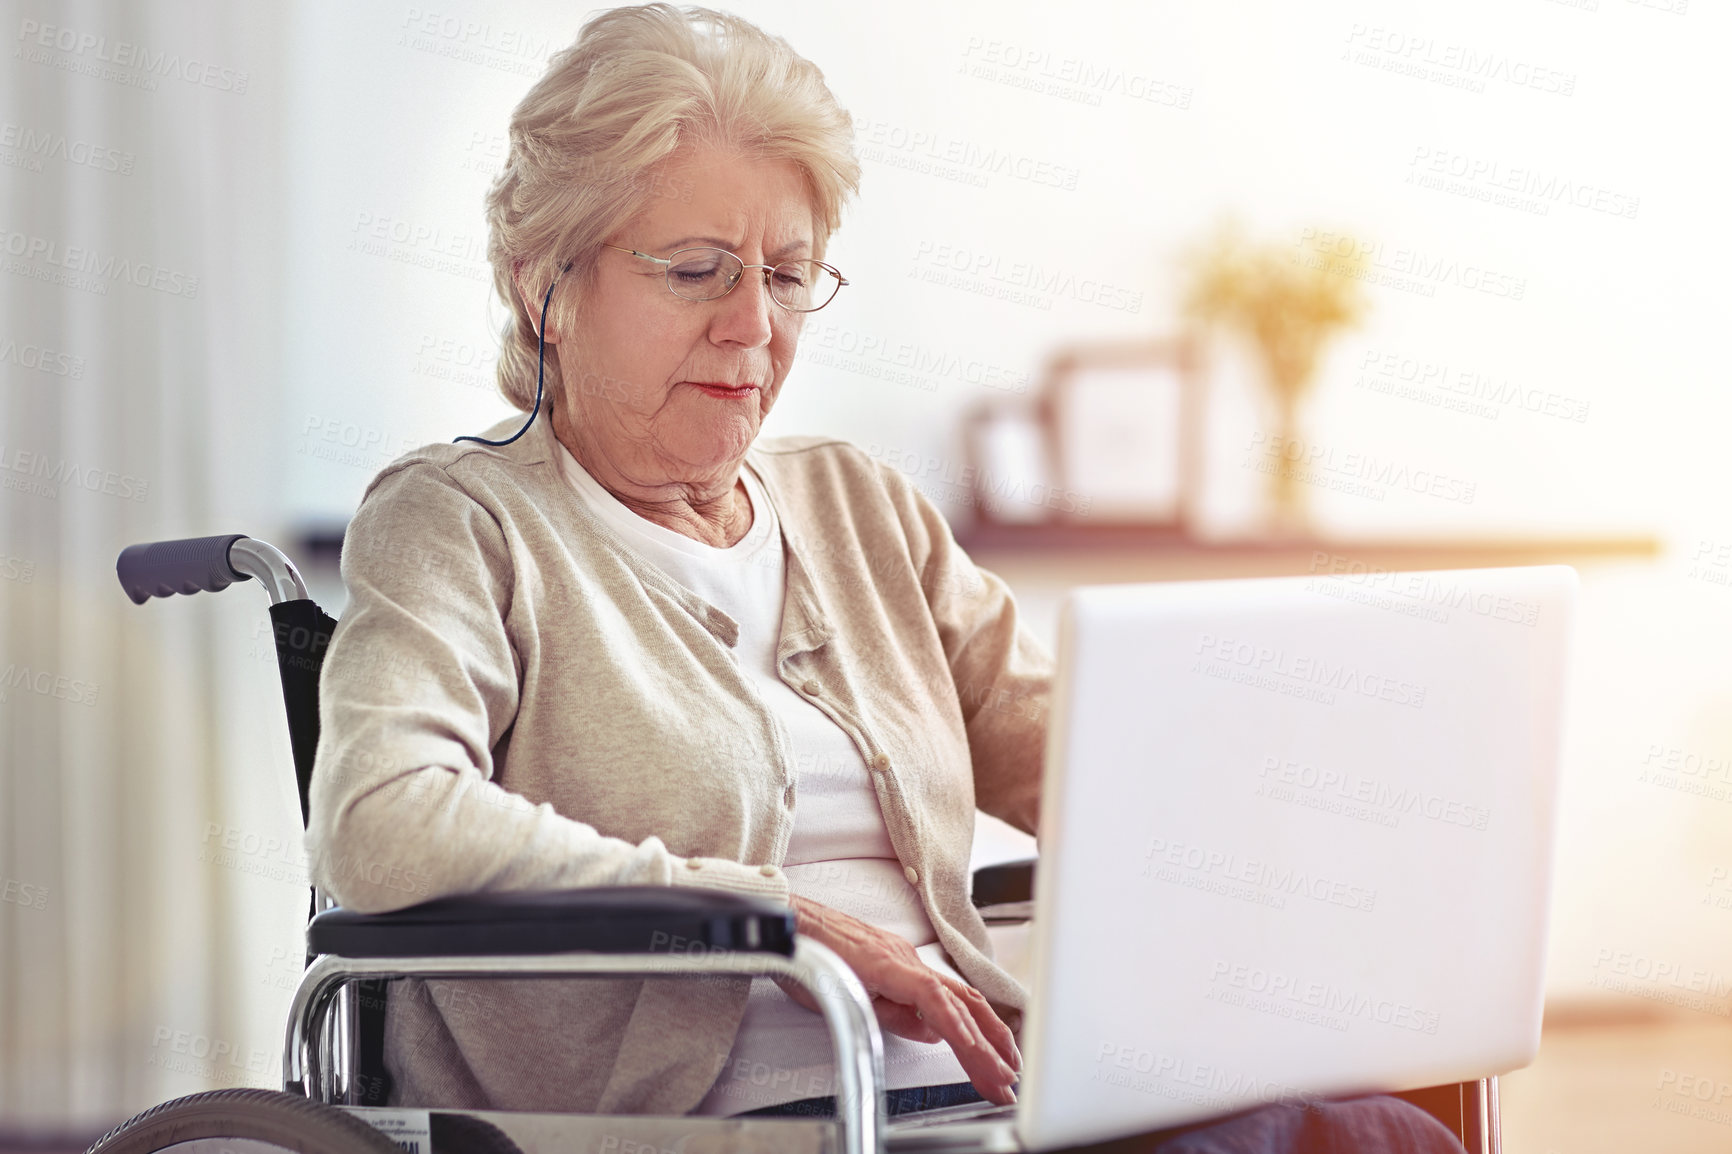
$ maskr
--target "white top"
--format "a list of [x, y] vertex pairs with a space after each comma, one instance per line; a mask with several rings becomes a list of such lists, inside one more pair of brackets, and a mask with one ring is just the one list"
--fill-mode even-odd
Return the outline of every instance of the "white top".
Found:
[[[795, 819], [783, 869], [792, 892], [908, 939], [928, 966], [961, 979], [944, 955], [916, 889], [907, 880], [892, 847], [867, 767], [850, 737], [822, 711], [779, 679], [774, 660], [785, 592], [783, 547], [778, 518], [759, 479], [748, 464], [740, 470], [752, 508], [752, 524], [743, 538], [730, 548], [716, 548], [651, 522], [626, 507], [598, 483], [561, 444], [558, 461], [563, 476], [589, 508], [644, 557], [678, 583], [735, 619], [740, 630], [734, 653], [743, 672], [785, 729], [797, 765]], [[803, 1098], [834, 1094], [832, 1044], [821, 1017], [792, 1001], [771, 979], [754, 979], [746, 1012], [723, 1071], [694, 1114], [731, 1114]], [[947, 1043], [923, 1044], [885, 1033], [886, 1088], [956, 1083], [970, 1080]]]

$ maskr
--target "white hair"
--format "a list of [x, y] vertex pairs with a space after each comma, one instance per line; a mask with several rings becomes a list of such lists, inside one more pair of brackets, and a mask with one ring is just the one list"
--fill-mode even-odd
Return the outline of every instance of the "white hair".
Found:
[[[793, 161], [802, 175], [813, 207], [814, 258], [821, 259], [847, 199], [859, 191], [860, 167], [854, 148], [852, 119], [831, 94], [820, 70], [783, 40], [734, 15], [709, 9], [654, 3], [605, 11], [584, 23], [574, 44], [552, 56], [546, 72], [517, 105], [510, 122], [508, 159], [485, 198], [495, 287], [512, 313], [503, 331], [497, 370], [498, 389], [515, 407], [527, 412], [535, 402], [538, 316], [533, 314], [516, 287], [518, 280], [539, 300], [565, 265], [578, 291], [563, 293], [548, 319], [555, 331], [570, 332], [584, 296], [593, 286], [601, 242], [641, 213], [654, 195], [690, 195], [662, 176], [669, 158], [686, 147], [721, 146], [753, 159]], [[558, 396], [558, 359], [547, 358], [547, 396]]]

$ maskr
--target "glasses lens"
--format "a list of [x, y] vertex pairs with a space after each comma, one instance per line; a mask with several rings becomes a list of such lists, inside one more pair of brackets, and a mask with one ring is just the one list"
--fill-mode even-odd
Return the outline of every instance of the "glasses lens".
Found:
[[683, 250], [672, 255], [667, 271], [668, 286], [676, 295], [693, 300], [707, 300], [716, 298], [728, 292], [738, 280], [743, 269], [743, 263], [732, 254], [720, 249], [704, 248]]
[[824, 265], [816, 261], [795, 261], [779, 265], [772, 272], [770, 278], [772, 293], [779, 303], [793, 311], [813, 311], [828, 303], [840, 287], [841, 282], [837, 275]]

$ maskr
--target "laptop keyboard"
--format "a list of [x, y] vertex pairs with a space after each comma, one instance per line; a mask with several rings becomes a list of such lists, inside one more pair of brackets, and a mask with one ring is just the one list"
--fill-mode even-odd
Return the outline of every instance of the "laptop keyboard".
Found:
[[986, 1121], [1014, 1118], [1016, 1105], [1001, 1105], [985, 1102], [974, 1102], [905, 1114], [887, 1119], [887, 1128], [892, 1131], [916, 1129], [958, 1121]]

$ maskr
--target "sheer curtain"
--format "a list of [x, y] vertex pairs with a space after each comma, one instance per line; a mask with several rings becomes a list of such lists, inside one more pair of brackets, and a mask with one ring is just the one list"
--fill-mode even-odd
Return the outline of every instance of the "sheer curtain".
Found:
[[0, 96], [0, 728], [0, 1130], [92, 1130], [172, 1095], [225, 1085], [278, 1083], [285, 953], [293, 974], [304, 907], [298, 819], [261, 591], [253, 581], [212, 595], [132, 605], [115, 581], [115, 557], [128, 543], [229, 532], [280, 536], [273, 492], [281, 474], [279, 152], [284, 40], [276, 6], [188, 0], [172, 5], [37, 0], [8, 8]]

